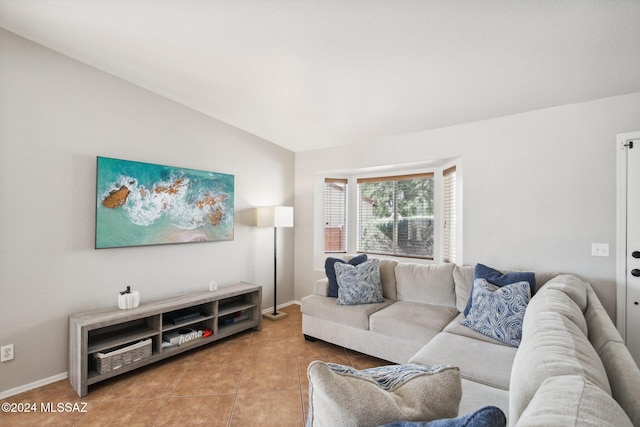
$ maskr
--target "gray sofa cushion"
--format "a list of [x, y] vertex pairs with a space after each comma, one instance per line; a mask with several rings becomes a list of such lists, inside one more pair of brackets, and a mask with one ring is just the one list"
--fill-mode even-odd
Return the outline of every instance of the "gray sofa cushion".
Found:
[[468, 327], [461, 324], [465, 317], [463, 313], [459, 313], [443, 330], [443, 332], [448, 332], [452, 334], [460, 335], [482, 341], [499, 345], [507, 345], [495, 339], [480, 333]]
[[397, 300], [408, 302], [456, 307], [456, 302], [455, 287], [452, 273], [456, 264], [425, 264], [399, 263], [395, 268], [396, 281], [397, 285]]
[[618, 331], [610, 320], [609, 316], [597, 297], [591, 286], [587, 284], [588, 305], [585, 316], [589, 329], [589, 339], [603, 362], [611, 388], [613, 398], [617, 401], [629, 416], [633, 423], [640, 426], [640, 370], [627, 349]]
[[371, 331], [384, 335], [391, 336], [397, 339], [412, 341], [421, 344], [426, 343], [442, 330], [458, 313], [455, 307], [451, 307], [423, 304], [418, 304], [399, 301], [390, 306], [373, 314], [370, 319], [370, 327]]
[[456, 306], [459, 312], [464, 312], [472, 290], [474, 277], [474, 266], [456, 266], [452, 272], [454, 280], [456, 299]]
[[510, 422], [516, 422], [533, 397], [536, 391], [547, 378], [565, 375], [581, 375], [609, 394], [611, 394], [608, 378], [601, 360], [596, 352], [581, 330], [572, 321], [558, 313], [552, 312], [541, 312], [532, 316], [526, 315], [523, 340], [514, 360], [510, 383], [510, 401], [509, 416]]
[[307, 315], [360, 329], [369, 330], [369, 319], [372, 314], [394, 303], [394, 301], [386, 299], [381, 303], [372, 304], [352, 305], [347, 306], [337, 304], [336, 298], [325, 297], [317, 295], [309, 295], [301, 299], [301, 309], [302, 313]]
[[578, 326], [585, 336], [588, 336], [588, 329], [586, 320], [584, 315], [576, 303], [565, 293], [557, 289], [549, 287], [543, 287], [531, 300], [527, 308], [527, 315], [531, 317], [540, 312], [556, 312], [569, 319]]
[[610, 384], [613, 398], [618, 402], [630, 418], [634, 425], [640, 426], [640, 370], [631, 356], [628, 350], [624, 344], [620, 342], [609, 342], [602, 347], [598, 352], [603, 362]]
[[547, 378], [541, 385], [515, 425], [519, 427], [532, 426], [577, 426], [581, 425], [598, 426], [609, 426], [624, 427], [633, 425], [618, 403], [604, 391], [590, 381], [579, 375], [568, 375], [556, 377]]
[[380, 259], [380, 277], [381, 283], [383, 290], [383, 296], [388, 299], [397, 300], [396, 282], [395, 273], [395, 267], [399, 262], [395, 260], [385, 259]]
[[587, 305], [586, 283], [579, 278], [573, 275], [558, 275], [547, 282], [544, 286], [550, 289], [557, 289], [567, 294], [578, 306], [583, 313], [585, 312]]
[[445, 332], [441, 332], [412, 357], [409, 362], [419, 364], [434, 365], [446, 363], [458, 366], [462, 377], [477, 382], [505, 390], [509, 389], [511, 369], [516, 354], [517, 348], [504, 345], [499, 345]]

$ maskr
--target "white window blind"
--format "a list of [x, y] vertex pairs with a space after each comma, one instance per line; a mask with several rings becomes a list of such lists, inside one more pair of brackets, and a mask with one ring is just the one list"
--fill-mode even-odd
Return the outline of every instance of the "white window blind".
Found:
[[443, 260], [446, 262], [456, 262], [456, 184], [456, 167], [454, 166], [443, 171], [444, 185], [444, 189], [443, 236]]
[[358, 252], [433, 259], [434, 223], [434, 173], [429, 173], [409, 175], [358, 179]]
[[347, 199], [347, 193], [348, 179], [326, 178], [324, 188], [324, 242], [325, 252], [346, 252], [346, 237]]

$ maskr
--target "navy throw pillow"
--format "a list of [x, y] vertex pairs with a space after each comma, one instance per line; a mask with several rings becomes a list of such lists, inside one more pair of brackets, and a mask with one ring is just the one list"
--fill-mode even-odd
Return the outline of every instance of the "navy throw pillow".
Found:
[[494, 406], [488, 406], [480, 409], [473, 413], [455, 418], [447, 419], [443, 419], [426, 422], [421, 422], [401, 421], [388, 424], [382, 427], [506, 427], [506, 416], [502, 410]]
[[335, 269], [335, 263], [347, 263], [352, 265], [355, 266], [367, 261], [367, 254], [362, 254], [352, 258], [347, 262], [343, 260], [338, 258], [334, 258], [330, 257], [325, 260], [325, 272], [329, 282], [329, 297], [338, 297], [338, 286]]
[[[504, 273], [482, 264], [476, 264], [474, 271], [474, 283], [476, 279], [483, 279], [492, 284], [500, 287], [519, 282], [525, 281], [529, 283], [531, 290], [531, 297], [534, 294], [536, 285], [535, 276], [534, 272], [513, 272], [502, 274]], [[467, 316], [472, 306], [472, 293], [468, 300], [466, 307], [464, 311], [464, 315]]]

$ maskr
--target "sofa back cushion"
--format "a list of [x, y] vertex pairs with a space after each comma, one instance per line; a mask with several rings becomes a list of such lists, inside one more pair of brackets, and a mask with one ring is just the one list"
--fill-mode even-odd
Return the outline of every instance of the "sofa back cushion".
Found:
[[587, 300], [586, 283], [579, 278], [573, 275], [564, 274], [556, 276], [547, 282], [544, 287], [548, 289], [554, 289], [559, 290], [567, 294], [578, 306], [583, 313], [586, 311], [587, 305]]
[[397, 297], [398, 301], [456, 307], [456, 303], [455, 284], [454, 286], [453, 271], [456, 265], [451, 263], [439, 264], [400, 263], [395, 266], [395, 270]]
[[[467, 306], [468, 301], [473, 287], [474, 275], [475, 266], [456, 266], [454, 269], [453, 274], [455, 286], [456, 300], [456, 306], [459, 312], [463, 312]], [[548, 272], [535, 272], [536, 289], [540, 289], [547, 282], [558, 275], [558, 273]], [[507, 273], [515, 271], [513, 270], [505, 270]]]
[[591, 286], [587, 284], [587, 290], [588, 306], [584, 316], [589, 327], [589, 339], [603, 362], [610, 383], [613, 398], [618, 402], [628, 415], [633, 423], [640, 426], [640, 370], [626, 347], [623, 340]]
[[583, 332], [576, 324], [559, 313], [553, 312], [540, 312], [532, 315], [525, 315], [522, 341], [513, 363], [510, 382], [510, 391], [509, 414], [510, 423], [515, 423], [523, 412], [545, 379], [565, 375], [579, 375], [584, 377], [611, 396], [611, 390], [603, 363]]
[[548, 287], [543, 287], [540, 291], [536, 293], [529, 303], [527, 310], [527, 316], [533, 316], [537, 313], [544, 312], [554, 312], [559, 313], [570, 320], [577, 325], [586, 337], [588, 337], [588, 329], [586, 320], [584, 315], [576, 303], [565, 293], [559, 290]]
[[612, 426], [620, 427], [633, 425], [629, 418], [615, 400], [592, 382], [579, 375], [566, 375], [546, 379], [538, 389], [533, 398], [522, 415], [514, 425], [519, 427], [530, 426], [560, 426], [575, 425]]
[[453, 275], [455, 287], [456, 299], [456, 307], [459, 312], [463, 312], [466, 307], [472, 291], [474, 278], [474, 266], [456, 266], [453, 271]]
[[396, 283], [395, 270], [394, 272], [395, 267], [398, 263], [398, 261], [390, 259], [380, 259], [380, 279], [382, 287], [384, 299], [385, 298], [393, 300], [397, 300]]

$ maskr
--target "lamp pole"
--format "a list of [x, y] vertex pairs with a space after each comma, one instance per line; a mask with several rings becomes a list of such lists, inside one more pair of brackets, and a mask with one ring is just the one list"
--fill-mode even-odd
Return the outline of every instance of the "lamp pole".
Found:
[[274, 287], [273, 292], [274, 296], [273, 311], [272, 315], [275, 317], [278, 315], [277, 308], [277, 227], [274, 226], [274, 282]]

